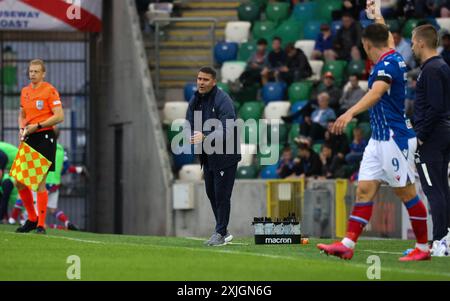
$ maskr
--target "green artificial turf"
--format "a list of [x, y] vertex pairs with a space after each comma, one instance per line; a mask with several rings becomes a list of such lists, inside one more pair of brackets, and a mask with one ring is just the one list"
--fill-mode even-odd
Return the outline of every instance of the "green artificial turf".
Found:
[[361, 240], [358, 244], [356, 253], [352, 261], [346, 261], [319, 253], [315, 246], [319, 242], [330, 242], [331, 240], [310, 239], [309, 245], [255, 245], [252, 238], [236, 238], [232, 244], [221, 247], [205, 247], [201, 239], [165, 237], [114, 235], [64, 231], [49, 229], [47, 236], [32, 234], [14, 234], [15, 227], [0, 225], [0, 280], [67, 280], [66, 272], [71, 264], [66, 262], [69, 255], [77, 255], [80, 259], [81, 280], [200, 280], [204, 281], [215, 280], [259, 280], [368, 280], [367, 271], [373, 262], [367, 263], [368, 257], [372, 255], [379, 256], [381, 264], [381, 280], [450, 280], [450, 258], [434, 258], [428, 262], [397, 262], [403, 251], [414, 245], [414, 241], [390, 240]]

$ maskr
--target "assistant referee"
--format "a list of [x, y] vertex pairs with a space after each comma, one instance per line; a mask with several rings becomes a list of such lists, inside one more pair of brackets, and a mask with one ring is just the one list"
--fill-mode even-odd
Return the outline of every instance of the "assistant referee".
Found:
[[438, 42], [438, 34], [435, 28], [429, 24], [417, 27], [413, 32], [412, 39], [412, 49], [415, 56], [421, 63], [421, 71], [417, 79], [416, 96], [414, 107], [414, 127], [418, 140], [418, 148], [415, 160], [423, 189], [430, 204], [433, 223], [433, 240], [439, 240], [446, 236], [450, 223], [450, 193], [447, 174], [450, 157], [450, 68], [437, 52]]
[[[46, 73], [45, 63], [41, 60], [37, 59], [30, 62], [28, 69], [30, 84], [22, 89], [20, 103], [20, 110], [18, 118], [18, 123], [20, 131], [20, 139], [25, 142], [31, 147], [52, 162], [49, 171], [55, 171], [55, 158], [57, 143], [57, 139], [53, 127], [57, 124], [63, 122], [64, 116], [62, 105], [58, 91], [50, 84], [44, 81]], [[37, 215], [34, 206], [32, 192], [27, 186], [17, 181], [16, 184], [20, 197], [28, 214], [28, 219], [25, 224], [17, 229], [16, 232], [29, 232], [35, 229], [37, 234], [45, 234], [46, 232], [44, 227], [45, 223], [48, 200], [48, 193], [46, 187], [46, 174], [39, 185], [37, 193]]]

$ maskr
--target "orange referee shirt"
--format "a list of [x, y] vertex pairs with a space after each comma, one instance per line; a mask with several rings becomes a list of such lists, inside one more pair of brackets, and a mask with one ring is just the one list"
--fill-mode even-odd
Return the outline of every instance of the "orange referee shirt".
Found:
[[[42, 82], [38, 88], [33, 88], [31, 83], [27, 86], [22, 89], [21, 94], [21, 107], [25, 114], [25, 125], [34, 124], [42, 122], [53, 116], [53, 111], [51, 110], [55, 107], [62, 106], [62, 105], [58, 91], [50, 84], [46, 82]], [[54, 129], [52, 127], [49, 127], [38, 130], [37, 132]]]

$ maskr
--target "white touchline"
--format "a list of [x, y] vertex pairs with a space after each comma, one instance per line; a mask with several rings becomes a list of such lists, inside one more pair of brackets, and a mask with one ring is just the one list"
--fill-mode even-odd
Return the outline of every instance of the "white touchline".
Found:
[[428, 186], [432, 187], [432, 183], [430, 179], [427, 167], [425, 163], [422, 163], [421, 166], [423, 170], [425, 177], [427, 181]]

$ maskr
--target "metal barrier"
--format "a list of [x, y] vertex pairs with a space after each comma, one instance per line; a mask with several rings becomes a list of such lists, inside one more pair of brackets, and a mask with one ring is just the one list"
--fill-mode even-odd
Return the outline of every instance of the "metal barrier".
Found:
[[303, 205], [305, 186], [305, 182], [303, 178], [299, 179], [267, 180], [267, 216], [274, 218], [284, 218], [294, 214], [299, 219], [301, 219], [303, 211]]
[[215, 34], [217, 19], [215, 18], [168, 18], [160, 17], [153, 19], [151, 23], [155, 26], [154, 42], [155, 60], [155, 77], [154, 81], [155, 85], [155, 93], [158, 98], [160, 95], [160, 86], [159, 88], [160, 80], [160, 57], [159, 53], [160, 47], [160, 23], [164, 22], [169, 24], [173, 22], [204, 22], [211, 23], [210, 29], [211, 45], [211, 66], [215, 65], [214, 64], [214, 48], [216, 41]]

